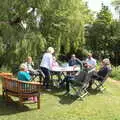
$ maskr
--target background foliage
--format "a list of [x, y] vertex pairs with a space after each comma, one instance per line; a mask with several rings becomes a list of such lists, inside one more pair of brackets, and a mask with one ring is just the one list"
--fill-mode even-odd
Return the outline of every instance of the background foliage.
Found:
[[[120, 23], [118, 20], [114, 20], [110, 11], [108, 7], [102, 4], [102, 8], [100, 12], [98, 12], [95, 19], [93, 12], [89, 10], [87, 4], [82, 0], [59, 0], [59, 2], [56, 0], [13, 0], [7, 0], [3, 1], [1, 0], [0, 9], [0, 49], [0, 67], [5, 66], [15, 69], [17, 64], [18, 65], [25, 60], [28, 55], [32, 56], [34, 60], [38, 65], [41, 59], [43, 52], [46, 52], [47, 47], [51, 46], [55, 48], [56, 55], [63, 60], [68, 60], [71, 54], [74, 53], [79, 57], [83, 59], [88, 51], [91, 51], [95, 57], [100, 59], [104, 57], [110, 57], [112, 62], [116, 65], [120, 63], [119, 59], [120, 53], [119, 55], [120, 45], [119, 39], [120, 37]], [[119, 3], [115, 4], [118, 9]]]

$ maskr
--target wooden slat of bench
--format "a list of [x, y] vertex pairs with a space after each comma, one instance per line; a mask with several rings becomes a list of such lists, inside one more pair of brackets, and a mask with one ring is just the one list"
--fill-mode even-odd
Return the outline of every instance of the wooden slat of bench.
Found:
[[[27, 98], [31, 96], [37, 96], [37, 97], [39, 100], [40, 94], [40, 83], [34, 82], [28, 82], [17, 80], [16, 78], [12, 78], [4, 76], [3, 78], [4, 78], [2, 81], [3, 88], [3, 92], [5, 92], [6, 96], [9, 95], [15, 96], [20, 98], [21, 99], [25, 97], [27, 97]], [[38, 108], [40, 108], [40, 103], [39, 103], [40, 101], [38, 100]]]

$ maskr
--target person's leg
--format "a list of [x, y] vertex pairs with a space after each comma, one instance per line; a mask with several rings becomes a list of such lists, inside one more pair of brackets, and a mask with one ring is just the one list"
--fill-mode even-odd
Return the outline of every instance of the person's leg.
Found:
[[93, 76], [94, 74], [95, 76], [96, 72], [89, 72], [91, 73], [86, 73], [84, 81], [85, 84], [89, 84], [88, 87], [89, 88], [91, 88], [94, 81]]
[[50, 73], [48, 69], [41, 67], [41, 69], [43, 72], [45, 76], [43, 83], [43, 84], [48, 90], [50, 79]]
[[40, 74], [38, 75], [42, 77], [45, 78], [45, 76], [42, 70], [40, 69], [36, 69], [36, 71]]
[[71, 84], [73, 80], [74, 82], [75, 78], [72, 76], [67, 76], [65, 80], [66, 80], [66, 89], [68, 93], [70, 90], [70, 82]]

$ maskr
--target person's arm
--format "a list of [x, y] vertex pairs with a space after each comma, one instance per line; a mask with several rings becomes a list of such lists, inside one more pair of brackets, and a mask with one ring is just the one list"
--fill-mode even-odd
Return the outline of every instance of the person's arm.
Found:
[[53, 60], [53, 56], [51, 54], [49, 57], [49, 64], [50, 70], [52, 70]]
[[92, 68], [91, 69], [96, 67], [96, 60], [92, 60], [92, 64], [88, 64], [88, 68]]
[[25, 79], [26, 81], [30, 81], [31, 79], [31, 78], [30, 74], [26, 72], [25, 75]]
[[69, 66], [72, 66], [72, 61], [71, 58], [68, 62]]

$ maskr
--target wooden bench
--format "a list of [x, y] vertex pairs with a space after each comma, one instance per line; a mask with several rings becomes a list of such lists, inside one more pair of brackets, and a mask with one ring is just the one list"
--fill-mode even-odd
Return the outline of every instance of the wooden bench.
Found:
[[18, 97], [21, 104], [22, 103], [24, 102], [24, 98], [35, 97], [36, 95], [37, 99], [37, 108], [40, 109], [40, 83], [38, 82], [29, 82], [17, 80], [18, 79], [8, 76], [10, 77], [6, 76], [1, 76], [3, 77], [2, 82], [3, 94], [3, 98], [4, 96], [7, 101], [8, 95]]

